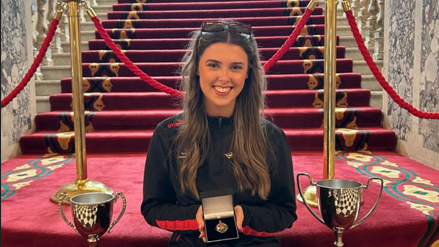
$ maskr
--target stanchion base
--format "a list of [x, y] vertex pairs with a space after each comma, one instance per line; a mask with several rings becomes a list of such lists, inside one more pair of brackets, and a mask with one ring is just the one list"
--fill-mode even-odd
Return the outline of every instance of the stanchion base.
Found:
[[[109, 189], [107, 186], [100, 182], [95, 181], [91, 181], [87, 179], [88, 180], [77, 180], [73, 183], [70, 183], [63, 186], [54, 194], [51, 196], [50, 200], [55, 203], [58, 203], [61, 193], [67, 194], [70, 198], [76, 195], [81, 194], [92, 192], [102, 192], [110, 194], [114, 193], [113, 192], [113, 190]], [[68, 200], [64, 200], [62, 204], [68, 204]]]
[[[303, 194], [304, 194], [304, 197], [308, 205], [312, 207], [318, 207], [316, 191], [316, 186], [312, 185], [309, 185], [305, 190]], [[298, 195], [296, 196], [297, 200], [303, 203], [303, 199], [300, 194], [296, 194]]]

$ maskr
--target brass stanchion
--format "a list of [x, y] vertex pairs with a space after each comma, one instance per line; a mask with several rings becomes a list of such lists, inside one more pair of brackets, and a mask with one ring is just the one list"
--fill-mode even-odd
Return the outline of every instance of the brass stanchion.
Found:
[[79, 3], [83, 0], [65, 0], [68, 4], [70, 36], [71, 57], [72, 75], [72, 85], [73, 101], [72, 105], [73, 109], [74, 131], [75, 137], [75, 149], [77, 172], [77, 178], [75, 182], [64, 185], [54, 194], [50, 198], [52, 202], [58, 203], [61, 193], [65, 193], [71, 197], [75, 195], [90, 192], [98, 192], [113, 193], [113, 191], [103, 184], [104, 183], [89, 180], [87, 174], [86, 146], [85, 141], [84, 99], [82, 81], [82, 65], [81, 48], [79, 14]]
[[[324, 69], [324, 118], [323, 123], [324, 127], [324, 139], [323, 148], [324, 152], [323, 173], [323, 179], [334, 179], [335, 157], [335, 115], [336, 93], [336, 40], [337, 0], [326, 0], [325, 17], [325, 41], [324, 48], [325, 46]], [[316, 186], [310, 185], [304, 190], [304, 198], [309, 205], [312, 206], [317, 207]], [[298, 200], [303, 201], [299, 194], [298, 196]]]

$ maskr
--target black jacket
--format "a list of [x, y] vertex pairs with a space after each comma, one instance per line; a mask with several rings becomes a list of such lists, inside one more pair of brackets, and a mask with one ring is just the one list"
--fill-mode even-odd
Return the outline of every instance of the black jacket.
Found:
[[[238, 240], [227, 242], [219, 246], [279, 246], [278, 232], [290, 227], [297, 218], [296, 209], [293, 170], [290, 148], [286, 137], [283, 131], [268, 120], [265, 125], [268, 140], [272, 146], [274, 153], [274, 157], [269, 157], [270, 162], [269, 166], [271, 181], [271, 191], [267, 201], [262, 200], [258, 195], [252, 196], [249, 191], [241, 192], [237, 191], [237, 184], [228, 160], [225, 154], [229, 152], [233, 127], [233, 118], [208, 117], [211, 139], [207, 160], [198, 168], [197, 183], [197, 188], [199, 192], [224, 189], [230, 187], [234, 192], [234, 204], [242, 206], [244, 213], [243, 230]], [[199, 232], [195, 216], [201, 202], [189, 192], [182, 193], [176, 174], [177, 169], [175, 159], [185, 157], [181, 154], [176, 155], [175, 150], [171, 150], [171, 145], [182, 122], [181, 114], [162, 121], [156, 128], [149, 147], [146, 163], [144, 179], [143, 198], [141, 209], [143, 216], [150, 225], [174, 232], [169, 246], [205, 246], [201, 239], [198, 239]]]

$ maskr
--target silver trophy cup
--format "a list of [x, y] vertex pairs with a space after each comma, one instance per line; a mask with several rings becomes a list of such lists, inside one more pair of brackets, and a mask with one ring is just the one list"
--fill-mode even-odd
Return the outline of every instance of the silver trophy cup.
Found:
[[[87, 238], [89, 247], [97, 247], [98, 243], [100, 237], [111, 230], [124, 214], [126, 207], [126, 200], [122, 192], [115, 193], [115, 195], [99, 192], [93, 192], [76, 195], [70, 198], [67, 194], [62, 193], [59, 199], [58, 206], [59, 211], [64, 221], [77, 233]], [[120, 196], [123, 201], [123, 207], [117, 219], [110, 224], [112, 217], [113, 209], [113, 205]], [[63, 211], [62, 206], [62, 202], [68, 199], [72, 207], [73, 224], [68, 220]]]
[[[383, 188], [383, 181], [381, 178], [373, 177], [368, 179], [366, 187], [360, 183], [355, 181], [339, 179], [334, 179], [322, 180], [316, 183], [312, 182], [312, 176], [306, 173], [298, 173], [297, 178], [298, 188], [301, 196], [304, 198], [299, 181], [300, 176], [306, 176], [309, 178], [310, 184], [316, 186], [318, 208], [322, 216], [322, 218], [317, 215], [311, 208], [305, 200], [302, 200], [307, 208], [315, 218], [335, 231], [336, 239], [333, 246], [340, 247], [344, 245], [342, 241], [342, 235], [344, 231], [357, 226], [367, 219], [375, 209], [380, 200]], [[381, 184], [380, 192], [376, 202], [368, 213], [360, 220], [356, 222], [359, 212], [363, 189], [367, 189], [370, 181], [375, 179], [380, 180]]]

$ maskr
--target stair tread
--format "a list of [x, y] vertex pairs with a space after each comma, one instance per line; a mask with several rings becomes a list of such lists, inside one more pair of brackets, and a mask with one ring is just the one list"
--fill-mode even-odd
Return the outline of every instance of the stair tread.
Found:
[[[119, 96], [136, 97], [150, 97], [154, 96], [169, 97], [174, 97], [164, 92], [160, 92], [111, 92], [101, 93], [106, 96], [116, 96], [121, 97]], [[276, 95], [299, 94], [310, 94], [314, 95], [317, 92], [323, 92], [323, 90], [310, 90], [298, 89], [296, 90], [267, 90], [265, 95]], [[337, 89], [336, 92], [358, 92], [369, 93], [370, 91], [369, 89], [357, 88], [350, 88], [346, 89]], [[51, 97], [71, 97], [73, 93], [61, 93], [59, 94], [52, 94]], [[90, 93], [85, 93], [84, 96], [91, 95], [95, 95], [99, 93], [94, 92]]]
[[[140, 65], [151, 65], [155, 66], [160, 65], [180, 65], [184, 62], [136, 62], [133, 64]], [[302, 62], [302, 59], [298, 59], [294, 60], [280, 60], [276, 63], [278, 64], [282, 64], [298, 62]], [[110, 65], [114, 63], [104, 62], [95, 62], [93, 63], [89, 62], [85, 62], [84, 61], [83, 66], [88, 66], [91, 64], [97, 64], [95, 63], [102, 65]], [[353, 59], [349, 58], [337, 58], [336, 61], [353, 61]], [[324, 61], [324, 59], [308, 59], [306, 60], [317, 61]], [[263, 60], [262, 63], [266, 63], [267, 61], [268, 60]]]
[[[116, 116], [121, 116], [142, 115], [147, 116], [160, 114], [163, 115], [174, 115], [179, 113], [182, 111], [179, 109], [170, 109], [162, 108], [164, 109], [144, 110], [115, 110], [101, 111], [85, 112], [88, 113], [93, 113], [95, 117], [96, 115]], [[271, 114], [280, 114], [303, 113], [311, 113], [309, 114], [319, 113], [320, 114], [322, 110], [311, 107], [299, 107], [295, 108], [287, 108], [289, 109], [281, 108], [269, 108], [264, 111]], [[74, 112], [70, 111], [51, 111], [49, 112], [41, 113], [37, 115], [37, 117], [58, 116], [61, 114], [70, 114]], [[342, 108], [348, 110], [355, 109], [359, 111], [374, 111], [381, 112], [381, 109], [368, 106], [361, 106], [355, 107]], [[336, 109], [342, 109], [341, 107]]]
[[[152, 136], [154, 129], [137, 130], [132, 130], [126, 129], [128, 130], [96, 130], [85, 134], [89, 137], [109, 137], [106, 135], [111, 134], [111, 137], [127, 137], [127, 132], [128, 133], [132, 133], [128, 137], [129, 138], [137, 136]], [[312, 135], [323, 135], [323, 128], [307, 128], [297, 129], [283, 128], [283, 130], [287, 136], [290, 135], [301, 135], [305, 133]], [[380, 127], [367, 127], [369, 128], [349, 129], [349, 131], [356, 132], [367, 130], [372, 134], [377, 133], [394, 133], [394, 131]], [[70, 132], [64, 132], [42, 131], [37, 131], [21, 138], [26, 138], [43, 137], [49, 134], [60, 134], [64, 133], [66, 134]], [[340, 132], [340, 130], [344, 130], [347, 128], [339, 128], [341, 129], [336, 128], [336, 132]]]
[[[283, 7], [267, 8], [263, 8], [257, 7], [259, 8], [241, 8], [235, 9], [237, 8], [229, 9], [211, 9], [203, 10], [205, 9], [187, 10], [150, 10], [136, 11], [134, 12], [141, 13], [163, 13], [167, 14], [168, 12], [169, 14], [186, 13], [186, 14], [193, 13], [198, 14], [204, 12], [236, 12], [240, 13], [245, 12], [263, 12], [268, 10], [273, 11], [284, 11], [287, 9], [292, 9], [290, 8]], [[126, 13], [131, 11], [113, 11], [115, 10], [108, 12], [111, 13]], [[319, 6], [317, 6], [314, 11], [316, 12], [324, 10], [323, 9], [323, 8]], [[306, 7], [293, 7], [295, 8], [299, 8], [302, 10], [306, 10]]]
[[[199, 27], [168, 27], [166, 28], [158, 27], [156, 28], [134, 28], [136, 32], [141, 31], [178, 31], [183, 30], [192, 31], [199, 30]], [[268, 26], [252, 26], [253, 31], [256, 31], [266, 29], [289, 29], [293, 30], [295, 26], [277, 25], [270, 25]], [[113, 31], [123, 30], [128, 31], [133, 29], [127, 28], [104, 28], [104, 30], [109, 31]], [[326, 25], [322, 24], [311, 24], [309, 25], [305, 25], [304, 28], [309, 27], [323, 27]], [[95, 31], [83, 31], [81, 32], [87, 33], [94, 32], [98, 32], [97, 30]]]
[[[154, 10], [152, 9], [163, 7], [169, 9], [169, 8], [176, 9], [180, 9], [184, 7], [190, 7], [184, 9], [198, 9], [201, 7], [205, 7], [209, 8], [213, 6], [211, 2], [180, 2], [178, 3], [169, 4], [167, 3], [150, 3], [141, 5], [139, 6], [144, 6], [149, 10]], [[232, 1], [228, 2], [216, 2], [215, 7], [219, 8], [223, 7], [227, 7], [235, 5], [246, 5], [246, 7], [251, 7], [255, 6], [264, 7], [279, 6], [279, 3], [274, 1], [259, 1], [255, 2], [243, 1]], [[115, 8], [120, 8], [127, 7], [135, 5], [135, 3], [120, 3], [112, 6]], [[306, 3], [310, 1], [302, 1]]]

